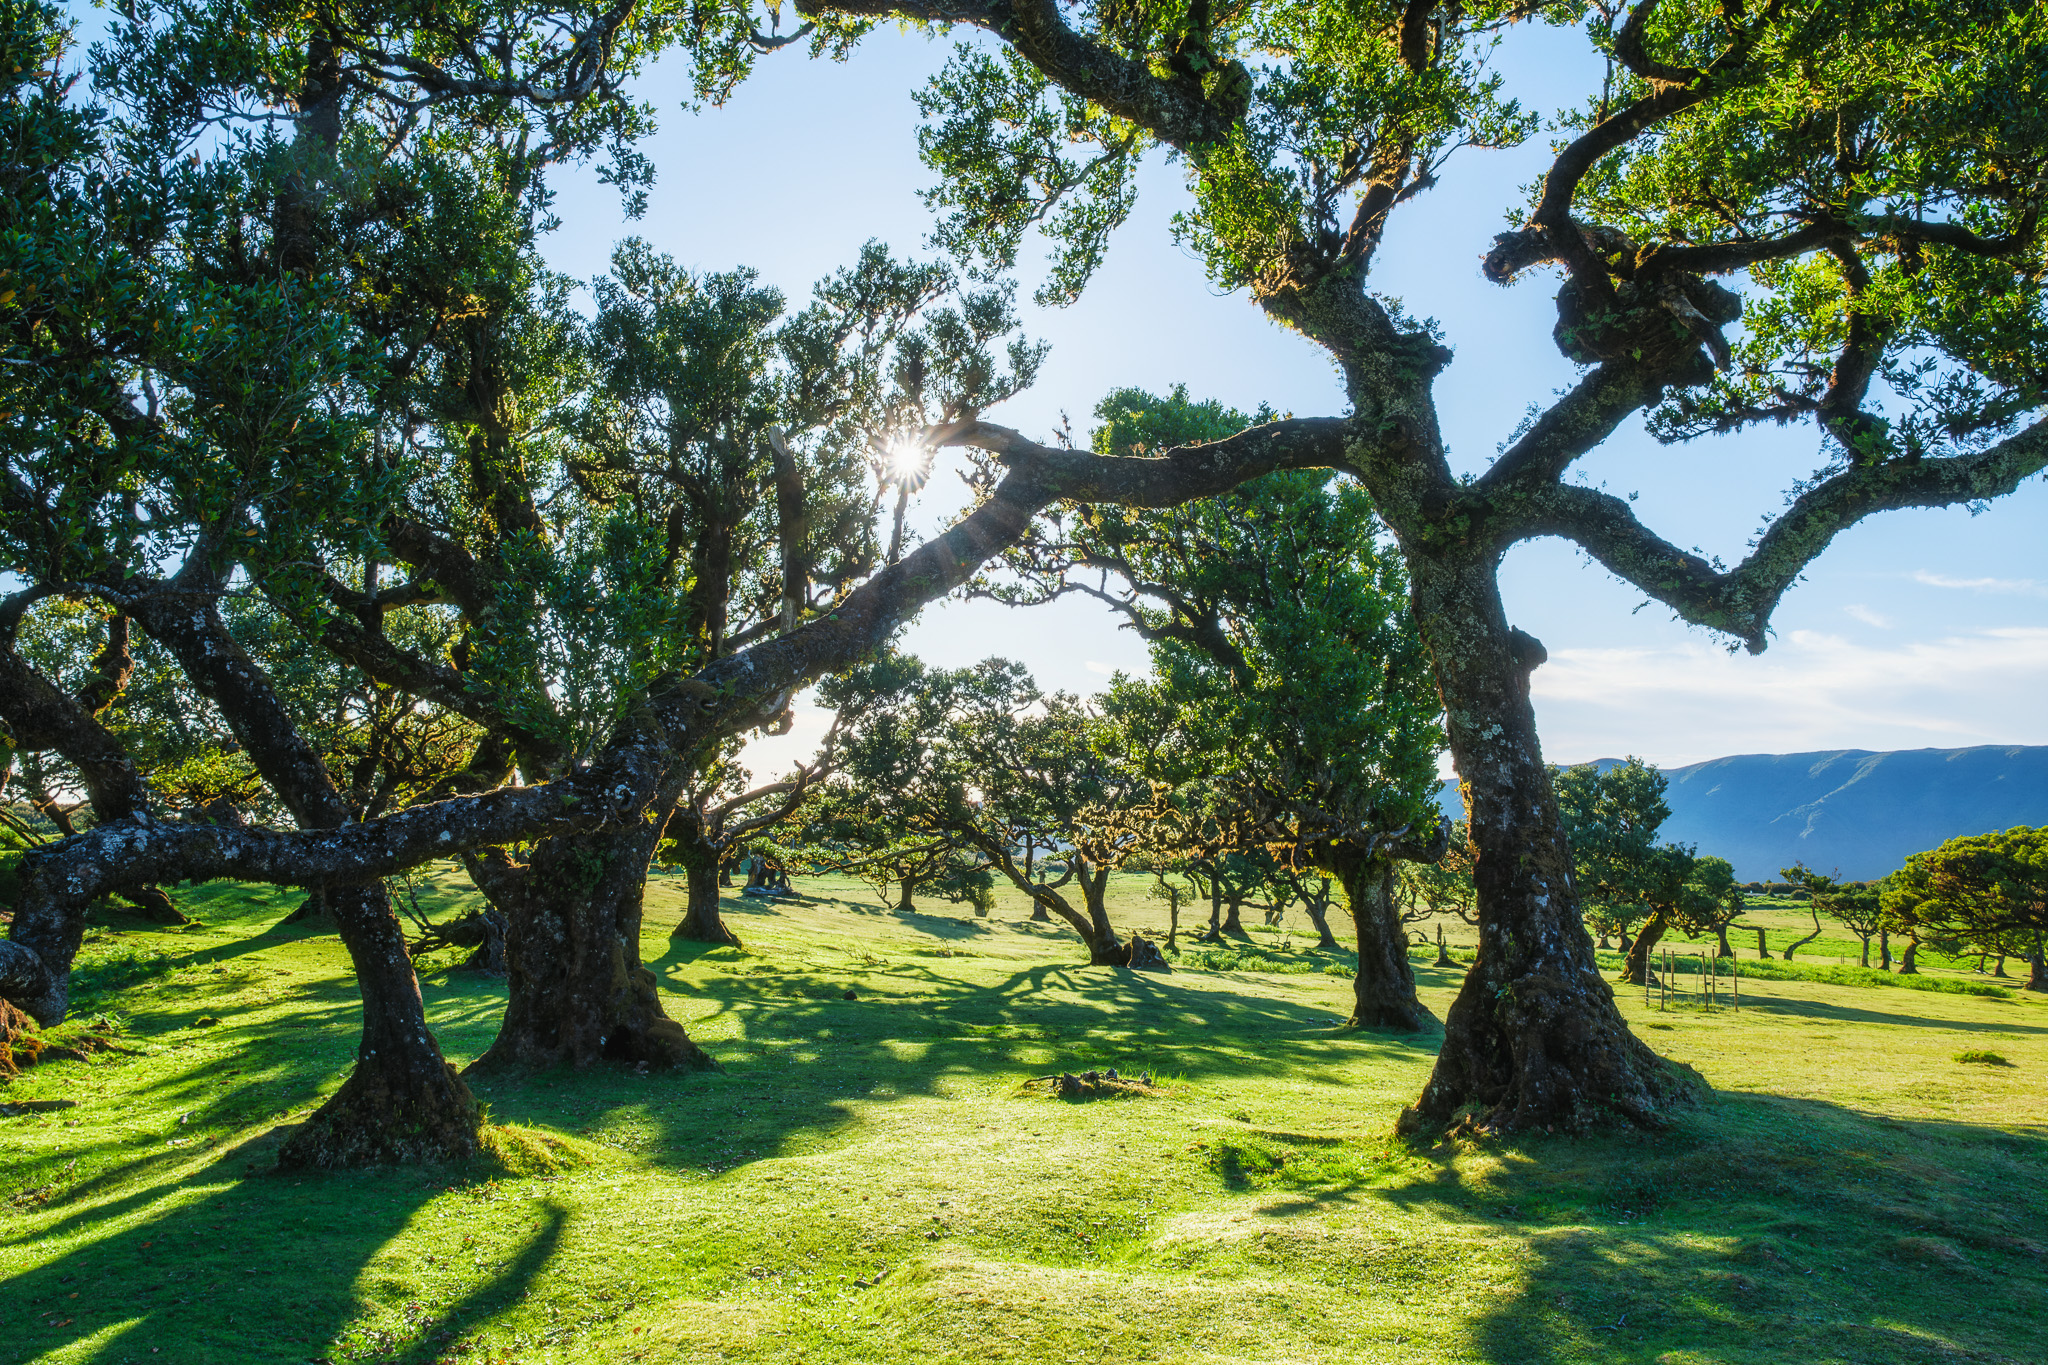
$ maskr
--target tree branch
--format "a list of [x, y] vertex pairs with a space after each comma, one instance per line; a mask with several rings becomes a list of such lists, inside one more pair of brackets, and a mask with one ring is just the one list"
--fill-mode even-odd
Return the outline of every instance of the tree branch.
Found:
[[1582, 546], [1610, 571], [1676, 611], [1684, 620], [1739, 638], [1753, 654], [1766, 649], [1769, 620], [1784, 592], [1838, 534], [1876, 512], [1909, 508], [1938, 508], [1998, 498], [2012, 492], [2022, 481], [2048, 467], [2048, 417], [1980, 452], [1939, 459], [1899, 460], [1854, 465], [1816, 483], [1796, 498], [1734, 569], [1719, 573], [1702, 557], [1677, 549], [1644, 527], [1623, 500], [1590, 488], [1558, 485], [1532, 495], [1515, 539], [1554, 534]]

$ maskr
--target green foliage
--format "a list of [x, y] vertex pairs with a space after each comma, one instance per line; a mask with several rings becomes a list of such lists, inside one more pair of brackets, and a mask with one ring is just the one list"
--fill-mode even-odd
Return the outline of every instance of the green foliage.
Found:
[[1902, 932], [1929, 939], [1951, 951], [1963, 949], [2042, 960], [2048, 932], [2048, 828], [2017, 826], [1998, 833], [1954, 838], [1935, 850], [1910, 856], [1904, 868], [1884, 881], [1880, 894], [1884, 919]]
[[[1379, 540], [1370, 500], [1356, 485], [1320, 473], [1273, 474], [1214, 498], [1159, 511], [1084, 504], [1054, 519], [1009, 558], [1013, 579], [988, 586], [995, 595], [1024, 602], [1081, 590], [1109, 599], [1152, 646], [1153, 680], [1114, 679], [1103, 700], [1124, 754], [1154, 787], [1147, 840], [1167, 856], [1198, 858], [1202, 875], [1260, 884], [1281, 864], [1321, 863], [1335, 847], [1365, 846], [1404, 829], [1422, 843], [1436, 823], [1435, 766], [1443, 745], [1438, 702], [1406, 604], [1406, 576]], [[1127, 388], [1101, 401], [1092, 445], [1104, 455], [1137, 456], [1229, 435], [1260, 419], [1175, 391], [1163, 397]], [[1108, 595], [1086, 581], [1105, 567], [1121, 578], [1121, 592]]]

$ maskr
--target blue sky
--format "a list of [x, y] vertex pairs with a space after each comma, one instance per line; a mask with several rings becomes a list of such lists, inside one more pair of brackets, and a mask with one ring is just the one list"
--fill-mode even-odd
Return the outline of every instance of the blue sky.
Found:
[[[2048, 742], [2048, 486], [2038, 479], [1988, 510], [1886, 514], [1844, 535], [1785, 600], [1768, 653], [1736, 656], [1555, 541], [1526, 544], [1509, 554], [1501, 577], [1510, 619], [1546, 642], [1551, 660], [1532, 679], [1547, 754], [1561, 763], [1632, 752], [1671, 765], [1734, 753]], [[947, 58], [951, 42], [891, 31], [871, 36], [844, 66], [777, 53], [726, 107], [686, 115], [679, 74], [657, 68], [642, 87], [663, 109], [663, 129], [647, 148], [660, 171], [646, 218], [627, 224], [615, 193], [586, 171], [560, 177], [562, 228], [545, 243], [555, 267], [584, 280], [602, 271], [617, 238], [637, 233], [696, 269], [751, 265], [796, 300], [875, 237], [903, 252], [921, 250], [932, 223], [917, 194], [931, 179], [916, 157], [914, 89]], [[1136, 215], [1114, 237], [1108, 263], [1079, 304], [1059, 311], [1026, 308], [1028, 331], [1053, 343], [1038, 387], [990, 417], [1044, 439], [1065, 412], [1081, 430], [1100, 396], [1112, 387], [1188, 385], [1194, 394], [1314, 416], [1344, 410], [1337, 378], [1319, 351], [1267, 322], [1243, 296], [1218, 293], [1170, 236], [1168, 221], [1186, 198], [1171, 167], [1150, 165]], [[1551, 342], [1551, 281], [1538, 277], [1509, 290], [1485, 283], [1477, 264], [1492, 235], [1507, 225], [1548, 157], [1541, 137], [1515, 152], [1460, 154], [1440, 185], [1397, 213], [1375, 275], [1376, 287], [1441, 322], [1457, 357], [1437, 386], [1443, 425], [1461, 468], [1482, 469], [1525, 411], [1575, 379]], [[1641, 516], [1670, 540], [1733, 559], [1787, 487], [1816, 466], [1817, 441], [1811, 431], [1762, 431], [1670, 450], [1633, 428], [1581, 463], [1590, 481], [1636, 495]], [[947, 666], [1001, 654], [1026, 661], [1045, 686], [1092, 692], [1113, 669], [1143, 670], [1143, 648], [1102, 609], [1079, 601], [1023, 611], [959, 601], [928, 610], [907, 634], [908, 647]], [[1586, 74], [1578, 41], [1561, 30], [1519, 26], [1502, 63], [1524, 101], [1547, 109], [1569, 99]], [[755, 770], [776, 769], [816, 740], [823, 718], [806, 708], [790, 737], [756, 744]], [[942, 475], [922, 495], [924, 524], [936, 525], [958, 506], [958, 484]], [[102, 16], [78, 8], [89, 41]], [[1028, 297], [1037, 276], [1027, 261], [1021, 293]]]
[[[1533, 679], [1546, 753], [1562, 763], [1633, 752], [1672, 765], [1733, 753], [2048, 742], [2048, 542], [2042, 535], [2048, 490], [2039, 479], [1985, 511], [1889, 513], [1844, 535], [1787, 598], [1764, 656], [1733, 655], [1556, 541], [1527, 544], [1509, 554], [1501, 580], [1511, 620], [1546, 641], [1552, 659]], [[658, 70], [647, 87], [666, 106], [663, 131], [648, 149], [661, 172], [645, 219], [625, 225], [612, 192], [587, 175], [564, 180], [561, 229], [547, 245], [556, 267], [584, 279], [600, 271], [617, 236], [636, 231], [688, 265], [711, 270], [749, 263], [796, 299], [874, 236], [902, 251], [921, 249], [932, 223], [917, 194], [931, 179], [917, 159], [911, 91], [945, 60], [950, 44], [894, 32], [875, 35], [843, 66], [780, 53], [725, 107], [686, 116]], [[1243, 296], [1216, 292], [1167, 227], [1186, 197], [1171, 167], [1149, 166], [1137, 214], [1115, 236], [1107, 265], [1078, 305], [1058, 311], [1027, 308], [1027, 330], [1053, 344], [1038, 386], [990, 418], [1045, 438], [1064, 411], [1079, 427], [1109, 387], [1187, 384], [1196, 395], [1310, 415], [1344, 410], [1334, 371], [1315, 348], [1268, 323]], [[1546, 163], [1541, 139], [1511, 153], [1461, 153], [1442, 184], [1399, 212], [1375, 276], [1377, 287], [1441, 322], [1457, 356], [1437, 388], [1445, 429], [1460, 467], [1482, 469], [1528, 407], [1573, 381], [1576, 370], [1554, 350], [1549, 280], [1502, 289], [1480, 278], [1478, 259]], [[1671, 449], [1653, 443], [1636, 427], [1581, 463], [1589, 481], [1636, 494], [1639, 513], [1668, 539], [1734, 560], [1787, 487], [1817, 465], [1818, 442], [1811, 430], [1763, 431]], [[1078, 602], [1026, 610], [953, 602], [927, 612], [908, 634], [909, 648], [948, 666], [999, 654], [1025, 660], [1045, 686], [1092, 692], [1112, 668], [1143, 670], [1143, 649], [1101, 608]], [[1522, 29], [1511, 69], [1533, 102], [1566, 99], [1577, 56], [1567, 34]], [[777, 766], [817, 735], [821, 718], [808, 713], [789, 739], [756, 747], [756, 771]], [[945, 515], [954, 483], [941, 477], [925, 493], [927, 524]]]

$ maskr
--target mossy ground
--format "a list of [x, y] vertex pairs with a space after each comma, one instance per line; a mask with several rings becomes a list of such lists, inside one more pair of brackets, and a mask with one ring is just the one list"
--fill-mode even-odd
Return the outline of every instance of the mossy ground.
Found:
[[[478, 1085], [495, 1124], [490, 1157], [465, 1165], [328, 1175], [274, 1174], [270, 1157], [292, 1123], [341, 1080], [354, 1048], [357, 1004], [335, 939], [277, 925], [295, 897], [229, 886], [189, 894], [202, 925], [169, 933], [121, 920], [89, 944], [77, 1028], [114, 1026], [131, 1049], [32, 1069], [1, 1091], [0, 1352], [7, 1362], [510, 1361], [1826, 1362], [2039, 1361], [2048, 1336], [2048, 1001], [1748, 980], [1740, 1014], [1620, 1002], [1654, 1047], [1702, 1071], [1717, 1093], [1665, 1135], [1404, 1146], [1390, 1137], [1396, 1112], [1420, 1089], [1436, 1040], [1339, 1031], [1350, 985], [1293, 922], [1235, 960], [1282, 970], [1183, 970], [1165, 978], [1083, 967], [1065, 930], [1023, 923], [1008, 897], [986, 921], [943, 902], [901, 915], [847, 881], [798, 883], [820, 895], [809, 905], [727, 904], [745, 950], [670, 944], [681, 886], [655, 881], [644, 948], [676, 1015], [725, 1067], [721, 1074], [557, 1073]], [[492, 1037], [503, 986], [429, 963], [424, 985], [443, 1047], [466, 1062]], [[1152, 1071], [1161, 1094], [1067, 1105], [1021, 1083], [1057, 1070]], [[1116, 901], [1124, 921], [1154, 925], [1161, 912], [1132, 877]], [[1441, 1015], [1457, 980], [1417, 956], [1426, 1001]], [[1964, 1065], [1957, 1054], [1986, 1048], [2011, 1066]]]

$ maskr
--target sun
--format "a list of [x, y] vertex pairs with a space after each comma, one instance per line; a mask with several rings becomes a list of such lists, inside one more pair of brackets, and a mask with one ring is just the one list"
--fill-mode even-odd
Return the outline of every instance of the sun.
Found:
[[890, 483], [915, 485], [923, 480], [929, 460], [929, 453], [921, 444], [905, 438], [897, 438], [887, 445], [882, 464], [882, 476]]

